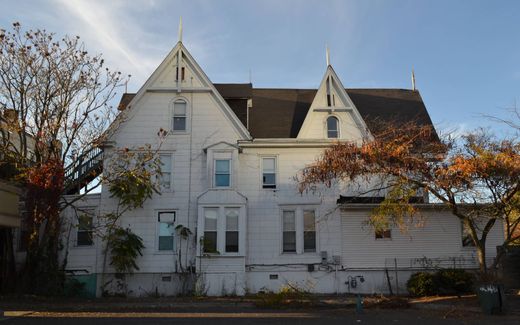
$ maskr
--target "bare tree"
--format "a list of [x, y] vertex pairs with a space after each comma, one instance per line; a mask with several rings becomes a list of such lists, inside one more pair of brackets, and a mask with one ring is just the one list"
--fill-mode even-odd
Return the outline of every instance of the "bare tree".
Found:
[[44, 30], [33, 30], [23, 31], [19, 23], [14, 23], [11, 31], [0, 30], [0, 115], [3, 119], [0, 129], [0, 152], [3, 158], [0, 164], [0, 169], [7, 170], [3, 177], [14, 177], [26, 187], [25, 202], [30, 235], [25, 271], [27, 288], [32, 289], [50, 290], [61, 278], [57, 257], [60, 227], [59, 214], [62, 208], [62, 197], [65, 183], [64, 167], [77, 161], [83, 154], [101, 142], [103, 133], [114, 119], [115, 111], [110, 105], [118, 87], [123, 86], [126, 81], [119, 72], [106, 68], [101, 55], [90, 55], [78, 36], [58, 39], [55, 35]]

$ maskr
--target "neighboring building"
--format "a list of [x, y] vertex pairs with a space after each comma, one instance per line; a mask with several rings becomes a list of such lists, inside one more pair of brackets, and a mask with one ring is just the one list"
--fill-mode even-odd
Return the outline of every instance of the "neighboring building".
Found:
[[[126, 214], [121, 222], [143, 238], [146, 247], [138, 260], [139, 270], [127, 278], [130, 294], [137, 296], [153, 294], [173, 295], [180, 292], [186, 278], [178, 273], [182, 265], [195, 272], [199, 293], [214, 295], [253, 293], [268, 290], [276, 291], [288, 283], [318, 293], [383, 293], [389, 291], [389, 285], [402, 290], [410, 273], [429, 265], [476, 268], [476, 250], [463, 244], [463, 230], [456, 218], [424, 197], [418, 198], [418, 206], [427, 219], [424, 227], [410, 229], [407, 234], [395, 229], [375, 233], [365, 222], [370, 211], [377, 204], [378, 198], [357, 199], [358, 188], [354, 186], [319, 187], [316, 193], [298, 193], [295, 175], [335, 141], [359, 141], [371, 135], [373, 122], [399, 120], [431, 125], [431, 121], [418, 91], [401, 89], [345, 89], [332, 66], [328, 65], [318, 89], [271, 89], [255, 88], [250, 84], [213, 84], [180, 41], [136, 94], [124, 94], [121, 103], [123, 122], [113, 126], [104, 150], [105, 157], [121, 147], [133, 147], [156, 142], [157, 131], [162, 128], [170, 132], [160, 150], [163, 163], [162, 195], [154, 195], [143, 207]], [[97, 295], [101, 294], [103, 266], [103, 248], [99, 239], [92, 235], [92, 225], [96, 224], [96, 216], [112, 211], [116, 203], [105, 188], [101, 193], [87, 196], [75, 205], [81, 209], [80, 222], [71, 208], [64, 214], [72, 226], [65, 235], [69, 245], [67, 266], [69, 271], [97, 276]], [[503, 238], [501, 226], [497, 224], [488, 237], [487, 255], [491, 259]], [[173, 230], [178, 225], [189, 227], [193, 233], [187, 244]], [[114, 272], [107, 266], [106, 273]]]

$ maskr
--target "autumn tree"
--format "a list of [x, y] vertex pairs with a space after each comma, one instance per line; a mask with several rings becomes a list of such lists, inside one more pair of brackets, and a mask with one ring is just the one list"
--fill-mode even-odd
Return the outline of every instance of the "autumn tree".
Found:
[[378, 178], [380, 184], [365, 192], [386, 190], [386, 195], [382, 204], [372, 211], [369, 222], [377, 228], [383, 224], [401, 225], [411, 221], [420, 211], [414, 206], [412, 198], [428, 193], [432, 199], [447, 207], [454, 217], [459, 219], [468, 230], [477, 251], [480, 273], [484, 276], [490, 268], [495, 268], [500, 258], [496, 258], [492, 266], [487, 265], [485, 248], [487, 237], [493, 226], [500, 226], [501, 221], [506, 225], [505, 246], [519, 239], [516, 230], [520, 228], [518, 218], [513, 217], [517, 208], [520, 189], [520, 144], [513, 139], [500, 140], [480, 130], [457, 139], [447, 136], [439, 139], [433, 127], [414, 124], [398, 125], [389, 123], [380, 126], [370, 139], [364, 139], [361, 143], [339, 142], [331, 146], [312, 164], [306, 167], [298, 176], [300, 192], [316, 189], [319, 184], [331, 186], [340, 182], [368, 182]]
[[83, 154], [102, 140], [101, 135], [113, 120], [114, 112], [110, 104], [118, 88], [126, 83], [120, 72], [107, 69], [101, 56], [89, 54], [79, 37], [59, 37], [44, 30], [22, 30], [20, 23], [14, 23], [11, 31], [0, 30], [0, 115], [2, 122], [0, 129], [0, 169], [4, 177], [15, 179], [26, 188], [24, 199], [29, 233], [29, 240], [24, 274], [26, 290], [33, 291], [37, 288], [41, 292], [51, 293], [63, 283], [63, 275], [58, 260], [60, 223], [59, 214], [64, 207], [62, 197], [66, 180], [64, 176], [64, 167], [77, 161]]

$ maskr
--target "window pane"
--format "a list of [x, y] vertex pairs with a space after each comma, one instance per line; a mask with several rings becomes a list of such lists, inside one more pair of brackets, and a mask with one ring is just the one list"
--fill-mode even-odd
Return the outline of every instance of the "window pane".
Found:
[[268, 172], [273, 173], [275, 172], [275, 158], [263, 158], [263, 169], [264, 173]]
[[174, 233], [174, 227], [172, 223], [165, 223], [161, 222], [159, 225], [159, 236], [172, 236]]
[[296, 252], [296, 235], [295, 231], [292, 231], [288, 232], [284, 231], [283, 234], [283, 252]]
[[209, 253], [213, 253], [217, 252], [217, 232], [215, 231], [205, 231], [204, 234], [203, 248], [204, 252]]
[[181, 101], [178, 101], [174, 103], [174, 116], [186, 116], [186, 103]]
[[173, 125], [174, 130], [182, 130], [180, 131], [186, 130], [186, 118], [184, 117], [174, 117], [174, 127]]
[[90, 231], [78, 231], [77, 236], [77, 245], [80, 246], [86, 246], [91, 245], [93, 244], [92, 237], [92, 232]]
[[204, 229], [208, 231], [216, 231], [217, 229], [217, 219], [218, 213], [217, 209], [205, 209], [205, 216]]
[[283, 211], [283, 231], [295, 231], [295, 211]]
[[328, 138], [337, 138], [338, 136], [338, 120], [336, 117], [332, 117], [332, 116], [327, 119], [327, 134]]
[[316, 232], [314, 231], [304, 231], [304, 252], [315, 252], [316, 250]]
[[276, 186], [276, 176], [275, 174], [265, 173], [263, 175], [263, 188], [275, 188]]
[[376, 230], [375, 233], [375, 238], [378, 239], [390, 239], [391, 237], [391, 230], [389, 229], [384, 229], [382, 230]]
[[159, 236], [159, 250], [173, 250], [173, 236]]
[[170, 154], [162, 154], [160, 155], [161, 165], [161, 169], [162, 175], [160, 181], [161, 186], [166, 189], [169, 189], [171, 185], [171, 175], [172, 163], [172, 159]]
[[238, 209], [226, 209], [226, 230], [229, 231], [238, 231], [238, 218], [239, 216]]
[[237, 231], [227, 231], [226, 234], [226, 252], [238, 252], [239, 250], [238, 237], [239, 239], [239, 232]]
[[314, 231], [315, 229], [315, 214], [314, 210], [306, 210], [308, 211], [304, 211], [304, 231]]
[[218, 174], [229, 174], [230, 168], [230, 161], [228, 160], [216, 160], [215, 166], [217, 175]]
[[227, 175], [216, 175], [216, 179], [215, 184], [217, 187], [225, 187], [230, 186], [230, 176], [229, 174]]

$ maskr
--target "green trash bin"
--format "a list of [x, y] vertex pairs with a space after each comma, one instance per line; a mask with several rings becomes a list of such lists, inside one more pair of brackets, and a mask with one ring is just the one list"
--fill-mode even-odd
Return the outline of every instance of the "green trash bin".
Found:
[[505, 300], [504, 290], [502, 285], [498, 284], [483, 284], [478, 287], [477, 295], [478, 295], [480, 305], [484, 313], [489, 314], [496, 314], [504, 312]]
[[66, 287], [65, 291], [66, 295], [72, 296], [76, 296], [86, 298], [96, 298], [96, 290], [97, 278], [96, 274], [87, 274], [85, 275], [75, 275], [69, 276], [66, 283]]

